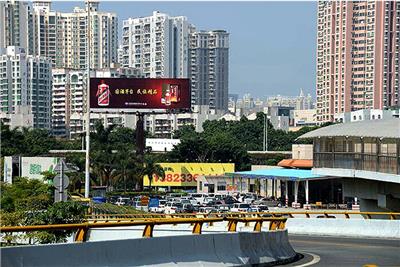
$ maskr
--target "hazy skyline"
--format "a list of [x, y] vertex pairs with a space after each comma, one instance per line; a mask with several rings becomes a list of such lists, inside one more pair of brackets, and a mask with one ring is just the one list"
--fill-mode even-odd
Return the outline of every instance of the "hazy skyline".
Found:
[[[100, 1], [100, 10], [117, 13], [119, 21], [119, 36], [122, 31], [122, 21], [130, 17], [142, 17], [149, 16], [155, 10], [174, 16], [187, 16], [189, 22], [195, 25], [198, 30], [224, 29], [230, 33], [230, 65], [229, 92], [241, 95], [248, 93], [255, 97], [263, 97], [277, 94], [290, 96], [298, 94], [301, 88], [307, 93], [315, 94], [316, 19], [316, 2], [116, 2]], [[83, 6], [85, 2], [63, 2], [55, 1], [52, 5], [53, 10], [71, 12], [74, 6]]]

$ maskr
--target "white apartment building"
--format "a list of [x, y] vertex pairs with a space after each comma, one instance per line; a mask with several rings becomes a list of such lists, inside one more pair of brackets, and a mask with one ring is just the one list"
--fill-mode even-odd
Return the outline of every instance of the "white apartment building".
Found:
[[203, 131], [202, 124], [207, 120], [216, 120], [223, 115], [220, 113], [216, 114], [207, 106], [193, 106], [192, 108], [194, 112], [192, 113], [166, 114], [145, 115], [145, 130], [152, 134], [154, 136], [158, 138], [171, 138], [173, 132], [185, 125], [193, 125], [198, 133], [199, 132]]
[[5, 49], [1, 49], [0, 54], [0, 112], [3, 118], [11, 114], [22, 113], [29, 113], [33, 114], [33, 127], [38, 128], [51, 129], [51, 104], [52, 94], [51, 62], [46, 58], [26, 55], [26, 49], [14, 46], [10, 46]]
[[132, 18], [123, 21], [122, 46], [122, 66], [127, 67], [139, 68], [145, 77], [156, 78], [156, 77], [173, 78], [188, 78], [188, 35], [192, 28], [185, 16], [173, 17], [155, 10], [152, 15], [148, 17]]
[[88, 39], [91, 50], [91, 68], [109, 68], [118, 61], [117, 55], [118, 43], [118, 21], [115, 13], [103, 12], [99, 11], [99, 1], [90, 1], [90, 20], [91, 34], [89, 39], [87, 36], [87, 20], [88, 1], [85, 8], [75, 7], [72, 13], [64, 13], [51, 10], [51, 0], [38, 0], [33, 2], [33, 28], [34, 54], [48, 57], [52, 59], [53, 66], [57, 68], [86, 69], [87, 60], [87, 51]]
[[189, 40], [190, 44], [189, 49], [189, 76], [191, 81], [192, 105], [208, 105], [211, 109], [228, 111], [228, 98], [229, 62], [229, 33], [223, 30], [215, 30], [213, 31], [200, 31], [192, 32], [189, 36]]
[[[85, 103], [86, 95], [86, 72], [81, 70], [65, 69], [53, 69], [53, 92], [52, 105], [53, 109], [52, 118], [52, 127], [54, 135], [73, 138], [84, 132], [84, 126], [86, 107]], [[91, 127], [98, 120], [102, 120], [106, 128], [112, 124], [121, 125], [128, 127], [134, 128], [136, 124], [136, 119], [134, 115], [128, 114], [122, 114], [112, 113], [108, 114], [98, 113], [91, 113]], [[141, 76], [137, 69], [127, 68], [109, 68], [107, 69], [99, 69], [91, 72], [91, 77], [102, 77], [106, 78], [119, 77], [139, 77]]]
[[31, 28], [32, 26], [30, 12], [30, 7], [27, 2], [20, 1], [14, 0], [8, 0], [4, 1], [0, 1], [0, 49], [5, 48], [9, 46], [17, 46], [26, 49], [29, 53], [27, 54], [32, 54], [30, 49], [32, 49], [31, 36]]

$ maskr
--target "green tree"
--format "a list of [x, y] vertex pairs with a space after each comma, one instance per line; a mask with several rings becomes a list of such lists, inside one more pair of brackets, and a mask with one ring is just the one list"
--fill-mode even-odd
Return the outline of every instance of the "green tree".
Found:
[[121, 146], [116, 153], [116, 159], [118, 163], [116, 166], [116, 170], [117, 178], [122, 178], [124, 190], [126, 193], [128, 183], [132, 185], [137, 181], [142, 171], [142, 168], [137, 157], [135, 153], [131, 148], [125, 146]]
[[[50, 186], [39, 180], [18, 177], [14, 179], [13, 184], [7, 184], [1, 183], [1, 195], [0, 199], [1, 205], [1, 225], [36, 225], [51, 224], [80, 223], [85, 219], [86, 208], [80, 204], [75, 202], [62, 202], [53, 204], [52, 196], [53, 192]], [[46, 232], [35, 232], [20, 236], [8, 235], [4, 238], [9, 242], [18, 241], [18, 237], [28, 238], [34, 243], [51, 243], [65, 241], [66, 237], [72, 233], [71, 231], [48, 231]]]
[[152, 184], [153, 176], [155, 175], [161, 178], [165, 178], [165, 174], [164, 170], [159, 164], [155, 163], [152, 157], [145, 157], [144, 162], [144, 166], [143, 173], [142, 171], [143, 176], [147, 176], [149, 180], [149, 184], [150, 192], [152, 189]]

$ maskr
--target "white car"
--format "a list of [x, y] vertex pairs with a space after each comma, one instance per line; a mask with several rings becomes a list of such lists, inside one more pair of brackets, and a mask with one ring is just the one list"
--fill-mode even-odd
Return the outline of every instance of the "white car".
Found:
[[206, 194], [198, 193], [193, 193], [195, 194], [191, 194], [191, 197], [195, 199], [198, 202], [195, 204], [199, 204], [202, 205], [204, 201], [204, 198], [208, 196]]
[[237, 203], [235, 204], [234, 204], [232, 208], [229, 210], [232, 212], [248, 212], [250, 209], [250, 205], [245, 203]]
[[159, 206], [157, 207], [150, 207], [149, 210], [150, 212], [157, 213], [164, 213], [165, 211], [165, 205], [166, 201], [164, 200], [160, 200], [159, 202]]
[[119, 197], [116, 203], [115, 204], [119, 206], [125, 205], [129, 203], [130, 202], [130, 198]]
[[165, 205], [164, 213], [167, 214], [172, 214], [176, 213], [177, 210], [179, 206], [182, 207], [182, 204], [180, 203], [174, 202], [170, 202]]

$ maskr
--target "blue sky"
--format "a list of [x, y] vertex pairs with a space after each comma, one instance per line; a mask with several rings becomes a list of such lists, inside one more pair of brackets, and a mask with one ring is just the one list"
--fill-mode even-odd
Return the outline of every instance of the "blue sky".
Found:
[[[278, 94], [290, 96], [298, 94], [301, 87], [306, 92], [315, 95], [316, 16], [316, 2], [182, 2], [131, 2], [103, 1], [99, 4], [101, 10], [117, 13], [120, 28], [124, 19], [131, 17], [149, 16], [154, 9], [174, 16], [184, 15], [188, 17], [189, 22], [201, 30], [223, 29], [230, 32], [230, 72], [229, 87], [230, 93], [237, 93], [241, 95], [248, 92], [255, 97], [264, 97]], [[63, 11], [72, 11], [73, 6], [83, 6], [83, 2], [59, 2], [55, 1], [52, 6], [54, 10]]]

